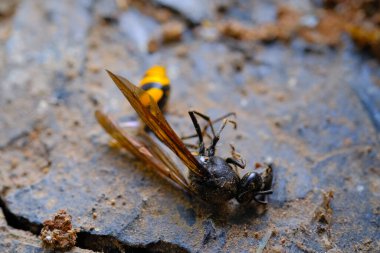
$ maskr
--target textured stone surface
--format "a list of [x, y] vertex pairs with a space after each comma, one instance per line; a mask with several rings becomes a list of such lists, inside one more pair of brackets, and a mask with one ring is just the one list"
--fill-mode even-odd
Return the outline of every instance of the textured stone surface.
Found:
[[178, 12], [182, 13], [185, 18], [194, 23], [199, 23], [203, 20], [207, 19], [211, 17], [214, 5], [213, 4], [215, 1], [188, 0], [185, 0], [180, 2], [173, 0], [155, 0], [155, 2], [164, 6], [166, 6], [173, 9]]
[[[41, 242], [36, 236], [29, 232], [24, 231], [11, 228], [6, 224], [5, 218], [2, 211], [0, 209], [0, 246], [1, 252], [8, 253], [14, 252], [23, 253], [36, 252], [34, 253], [45, 252], [51, 252], [42, 248], [41, 247]], [[78, 248], [74, 248], [67, 252], [78, 253], [93, 252], [91, 251]]]
[[[261, 45], [226, 40], [204, 41], [202, 37], [188, 29], [182, 42], [165, 46], [154, 54], [147, 54], [139, 31], [148, 36], [153, 21], [150, 16], [139, 15], [141, 27], [136, 28], [123, 23], [139, 14], [140, 10], [133, 8], [124, 12], [104, 1], [57, 1], [23, 1], [17, 7], [14, 16], [7, 19], [10, 31], [1, 41], [1, 92], [0, 137], [0, 185], [4, 204], [15, 217], [22, 217], [24, 229], [38, 226], [58, 210], [65, 209], [73, 218], [73, 225], [81, 230], [78, 236], [78, 247], [106, 251], [142, 250], [184, 252], [253, 252], [268, 231], [274, 231], [267, 245], [268, 252], [285, 250], [290, 252], [340, 250], [347, 253], [354, 250], [375, 251], [379, 246], [380, 173], [379, 124], [379, 64], [356, 54], [347, 41], [345, 47], [335, 50], [311, 47], [298, 39], [287, 45], [280, 43]], [[254, 163], [270, 159], [275, 161], [275, 176], [274, 193], [267, 208], [257, 205], [239, 206], [235, 202], [214, 209], [171, 186], [130, 155], [107, 146], [108, 137], [96, 123], [93, 114], [95, 108], [103, 108], [117, 117], [135, 114], [103, 69], [109, 69], [136, 82], [151, 64], [165, 64], [174, 86], [167, 115], [169, 121], [180, 135], [192, 133], [191, 121], [187, 115], [188, 110], [195, 109], [215, 117], [231, 111], [237, 112], [238, 130], [226, 129], [217, 151], [223, 157], [230, 153], [229, 143], [233, 143], [248, 162], [247, 171], [252, 170]], [[322, 191], [334, 190], [332, 223], [326, 226], [314, 220], [314, 213], [322, 202]], [[255, 0], [250, 9], [259, 8], [270, 17], [275, 12], [273, 3], [263, 4]], [[233, 7], [227, 16], [244, 17], [242, 9]], [[265, 22], [265, 17], [256, 14], [255, 19]], [[108, 22], [110, 15], [120, 23]], [[3, 236], [9, 236], [7, 227]]]

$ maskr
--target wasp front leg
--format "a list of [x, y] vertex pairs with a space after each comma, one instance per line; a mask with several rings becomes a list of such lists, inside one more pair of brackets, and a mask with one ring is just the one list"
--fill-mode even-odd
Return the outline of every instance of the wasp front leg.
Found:
[[246, 161], [242, 159], [237, 159], [232, 157], [228, 157], [225, 161], [230, 164], [232, 164], [242, 169], [244, 169], [246, 166]]
[[274, 165], [265, 163], [262, 165], [264, 170], [263, 171], [260, 175], [262, 179], [262, 184], [261, 191], [256, 194], [259, 196], [255, 196], [255, 200], [260, 203], [267, 203], [267, 199], [266, 195], [269, 194], [270, 194], [274, 191], [272, 190], [273, 176], [273, 166]]
[[230, 144], [231, 149], [231, 153], [232, 157], [228, 157], [226, 160], [227, 163], [234, 165], [236, 173], [237, 171], [237, 167], [244, 169], [246, 165], [246, 161], [245, 160], [241, 158], [241, 156], [236, 150], [234, 146], [235, 145]]

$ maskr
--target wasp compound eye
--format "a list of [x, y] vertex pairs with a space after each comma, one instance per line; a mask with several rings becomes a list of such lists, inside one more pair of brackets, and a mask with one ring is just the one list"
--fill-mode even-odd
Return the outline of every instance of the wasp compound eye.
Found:
[[237, 198], [238, 202], [242, 203], [246, 203], [251, 201], [251, 200], [255, 199], [255, 195], [261, 190], [263, 184], [263, 180], [259, 174], [255, 172], [251, 172], [244, 175], [240, 182]]

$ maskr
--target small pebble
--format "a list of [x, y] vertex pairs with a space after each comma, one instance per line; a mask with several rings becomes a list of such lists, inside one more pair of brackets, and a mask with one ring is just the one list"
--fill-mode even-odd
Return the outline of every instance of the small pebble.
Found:
[[182, 35], [185, 29], [185, 27], [183, 23], [178, 21], [170, 21], [162, 26], [162, 39], [163, 43], [167, 43], [176, 42], [180, 41], [182, 39]]

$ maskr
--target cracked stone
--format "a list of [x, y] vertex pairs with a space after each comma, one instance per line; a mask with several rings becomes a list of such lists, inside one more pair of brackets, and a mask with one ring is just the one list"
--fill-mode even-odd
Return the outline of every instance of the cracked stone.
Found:
[[[73, 227], [79, 228], [77, 246], [95, 251], [116, 252], [135, 250], [170, 252], [246, 252], [257, 248], [268, 231], [274, 231], [266, 246], [267, 251], [282, 248], [297, 253], [305, 249], [321, 252], [331, 250], [349, 252], [356, 248], [376, 248], [375, 242], [364, 245], [368, 238], [378, 241], [379, 183], [380, 164], [377, 85], [379, 64], [358, 56], [347, 48], [317, 52], [307, 50], [307, 45], [295, 40], [288, 45], [277, 43], [252, 47], [243, 43], [234, 47], [227, 41], [206, 41], [185, 37], [181, 43], [164, 47], [151, 55], [136, 49], [136, 41], [126, 41], [126, 36], [134, 30], [126, 24], [122, 33], [120, 26], [97, 22], [92, 13], [105, 3], [101, 1], [53, 1], [22, 1], [11, 19], [14, 25], [0, 53], [7, 70], [1, 70], [0, 103], [5, 113], [0, 114], [1, 170], [0, 185], [8, 188], [0, 194], [3, 205], [12, 215], [13, 226], [39, 233], [43, 221], [62, 208], [72, 215]], [[233, 111], [237, 113], [238, 130], [225, 129], [217, 153], [224, 158], [230, 154], [229, 143], [233, 144], [249, 164], [241, 175], [253, 169], [256, 162], [273, 159], [275, 175], [274, 192], [266, 207], [255, 204], [240, 206], [234, 202], [222, 207], [211, 207], [171, 186], [131, 155], [108, 146], [109, 138], [96, 123], [93, 113], [96, 108], [103, 108], [116, 117], [136, 115], [104, 71], [83, 71], [94, 63], [137, 82], [149, 65], [160, 64], [166, 65], [173, 84], [167, 115], [168, 120], [180, 136], [195, 132], [186, 111], [195, 109], [215, 117]], [[323, 232], [313, 220], [315, 211], [323, 202], [321, 191], [333, 191], [331, 224]], [[24, 231], [15, 230], [2, 222], [0, 236], [10, 239], [13, 232], [31, 235], [35, 251], [41, 250], [36, 237]], [[119, 17], [130, 14], [118, 13], [116, 5], [106, 12]], [[12, 239], [10, 247], [26, 247], [23, 241]], [[179, 57], [176, 51], [185, 45], [188, 53]], [[7, 250], [7, 245], [0, 243], [0, 251]], [[273, 8], [272, 5], [258, 5], [262, 8]], [[46, 165], [50, 168], [46, 171], [41, 169]]]
[[[2, 210], [0, 210], [0, 246], [1, 252], [17, 252], [21, 253], [38, 252], [46, 252], [46, 250], [42, 248], [41, 244], [41, 240], [35, 235], [29, 232], [12, 228], [12, 227], [8, 226]], [[81, 249], [76, 247], [68, 252], [77, 253], [81, 253], [92, 252], [92, 251]]]

